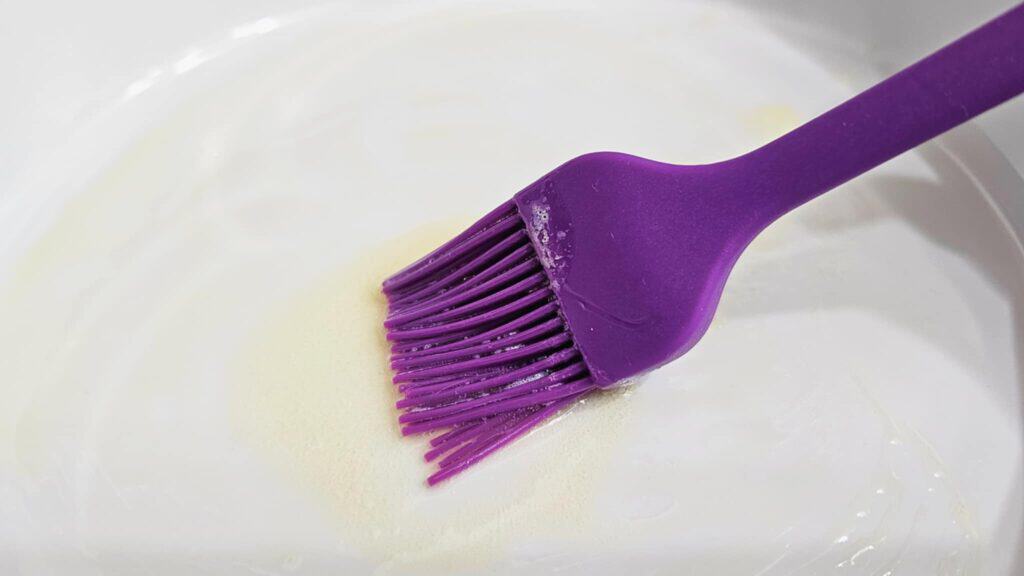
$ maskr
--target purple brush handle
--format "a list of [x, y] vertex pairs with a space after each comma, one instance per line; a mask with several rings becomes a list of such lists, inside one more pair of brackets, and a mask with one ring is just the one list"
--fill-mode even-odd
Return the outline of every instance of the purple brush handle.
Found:
[[771, 191], [772, 198], [757, 198], [773, 219], [833, 188], [1024, 92], [1024, 4], [1021, 4], [935, 53], [778, 139], [738, 159], [738, 163], [756, 171], [750, 176], [761, 183], [760, 190]]

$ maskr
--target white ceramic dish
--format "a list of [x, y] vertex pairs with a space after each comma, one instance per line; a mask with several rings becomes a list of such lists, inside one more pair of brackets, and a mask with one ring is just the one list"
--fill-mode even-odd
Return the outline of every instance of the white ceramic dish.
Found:
[[10, 84], [0, 94], [0, 403], [0, 572], [19, 574], [251, 573], [852, 574], [1018, 574], [1024, 565], [1022, 426], [1024, 257], [1023, 104], [1008, 106], [815, 202], [770, 229], [739, 263], [711, 333], [691, 354], [625, 393], [590, 402], [448, 485], [427, 491], [419, 441], [398, 438], [377, 339], [373, 284], [385, 273], [565, 158], [593, 149], [618, 149], [668, 161], [702, 162], [737, 154], [780, 133], [999, 10], [1003, 3], [750, 3], [665, 2], [463, 3], [182, 2], [156, 7], [107, 0], [99, 3], [19, 6], [0, 26], [0, 59]]

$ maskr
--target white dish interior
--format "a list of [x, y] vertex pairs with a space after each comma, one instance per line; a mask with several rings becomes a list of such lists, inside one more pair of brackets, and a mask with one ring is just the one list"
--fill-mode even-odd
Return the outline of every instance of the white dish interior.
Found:
[[[754, 13], [732, 5], [651, 1], [628, 6], [609, 2], [326, 6], [296, 10], [269, 5], [223, 8], [206, 19], [170, 19], [174, 26], [85, 46], [99, 57], [130, 37], [149, 49], [45, 81], [26, 72], [10, 100], [35, 103], [9, 124], [24, 137], [3, 139], [10, 193], [0, 199], [0, 344], [5, 352], [0, 374], [0, 566], [27, 573], [424, 573], [437, 572], [807, 574], [1013, 574], [1022, 567], [1022, 423], [1024, 260], [1019, 239], [1022, 180], [998, 144], [971, 125], [905, 156], [795, 212], [768, 230], [739, 262], [707, 338], [684, 359], [650, 375], [628, 393], [587, 403], [447, 485], [427, 490], [421, 440], [398, 438], [381, 358], [372, 288], [382, 274], [424, 251], [564, 159], [590, 150], [617, 149], [665, 161], [700, 163], [743, 153], [854, 94], [877, 71], [857, 56], [870, 37], [832, 42], [778, 10]], [[41, 69], [58, 67], [62, 57], [43, 54]]]

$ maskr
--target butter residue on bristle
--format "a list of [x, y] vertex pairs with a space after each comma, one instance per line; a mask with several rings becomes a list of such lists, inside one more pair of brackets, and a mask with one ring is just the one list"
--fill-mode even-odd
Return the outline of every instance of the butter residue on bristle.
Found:
[[563, 230], [555, 231], [551, 229], [550, 214], [550, 207], [544, 197], [530, 205], [530, 216], [527, 222], [527, 229], [537, 251], [537, 255], [549, 276], [551, 286], [556, 289], [560, 287], [562, 280], [562, 269], [564, 265], [560, 252], [565, 248], [560, 245], [567, 235]]
[[311, 488], [332, 512], [344, 545], [378, 563], [379, 572], [426, 572], [478, 568], [497, 560], [512, 546], [554, 539], [570, 541], [612, 530], [593, 522], [593, 496], [602, 476], [608, 471], [630, 416], [629, 401], [619, 392], [593, 394], [582, 404], [555, 418], [557, 426], [545, 425], [459, 476], [433, 489], [424, 486], [429, 467], [422, 458], [426, 437], [402, 438], [397, 423], [396, 399], [382, 327], [385, 303], [379, 289], [382, 279], [458, 231], [457, 225], [434, 226], [395, 240], [358, 258], [355, 262], [299, 294], [271, 315], [235, 360], [233, 418], [239, 431], [302, 489]]

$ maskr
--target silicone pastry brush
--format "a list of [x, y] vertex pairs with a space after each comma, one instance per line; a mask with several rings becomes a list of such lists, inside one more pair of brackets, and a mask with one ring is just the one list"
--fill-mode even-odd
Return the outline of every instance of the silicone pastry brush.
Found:
[[1020, 5], [935, 53], [767, 145], [736, 158], [708, 165], [672, 165], [618, 153], [592, 153], [571, 160], [534, 182], [458, 236], [384, 282], [389, 307], [386, 324], [403, 434], [434, 433], [425, 459], [438, 462], [438, 469], [427, 481], [432, 485], [465, 469], [589, 393], [612, 386], [678, 358], [696, 344], [709, 325], [730, 269], [754, 237], [786, 212], [1005, 101], [1024, 91], [1024, 5]]

